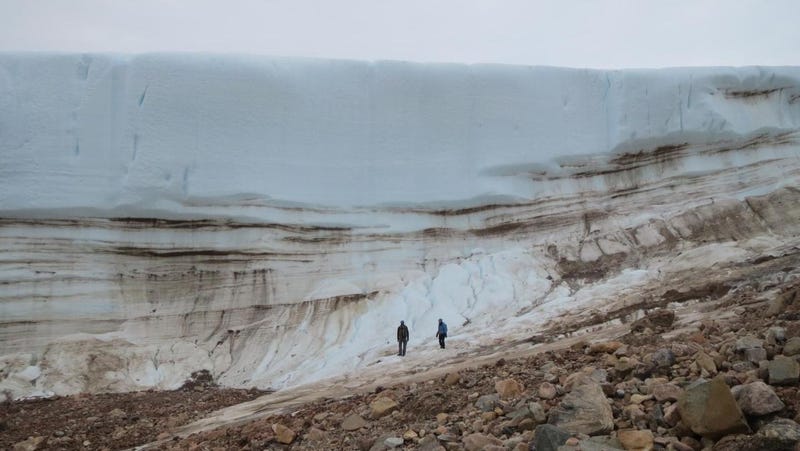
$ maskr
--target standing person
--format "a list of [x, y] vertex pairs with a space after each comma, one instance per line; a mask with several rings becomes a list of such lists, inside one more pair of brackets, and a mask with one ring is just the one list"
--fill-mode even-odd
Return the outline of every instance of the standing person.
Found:
[[397, 329], [397, 337], [399, 349], [398, 356], [405, 356], [406, 352], [406, 346], [409, 339], [409, 331], [407, 327], [404, 323], [405, 322], [401, 320], [400, 325]]
[[436, 335], [438, 338], [441, 349], [445, 349], [445, 339], [447, 336], [447, 326], [440, 317], [438, 321], [438, 329]]

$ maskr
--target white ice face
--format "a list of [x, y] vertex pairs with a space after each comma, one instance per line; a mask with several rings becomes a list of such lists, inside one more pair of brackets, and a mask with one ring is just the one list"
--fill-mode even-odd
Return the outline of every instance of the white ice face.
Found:
[[390, 355], [397, 323], [404, 318], [412, 334], [406, 363], [424, 365], [439, 316], [447, 321], [454, 349], [525, 337], [562, 313], [601, 308], [629, 291], [693, 267], [741, 261], [788, 245], [796, 239], [796, 187], [800, 178], [800, 68], [785, 67], [600, 71], [531, 67], [171, 55], [142, 56], [0, 54], [0, 352], [4, 387], [18, 396], [49, 390], [60, 393], [176, 386], [193, 370], [208, 367], [223, 384], [280, 388], [375, 369], [395, 371]]

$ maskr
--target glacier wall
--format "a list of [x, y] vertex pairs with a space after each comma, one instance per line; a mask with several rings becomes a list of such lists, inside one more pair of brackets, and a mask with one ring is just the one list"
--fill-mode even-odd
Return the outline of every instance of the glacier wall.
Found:
[[[176, 387], [193, 370], [208, 368], [224, 385], [281, 388], [330, 377], [347, 377], [370, 368], [400, 372], [438, 356], [425, 348], [437, 317], [448, 318], [457, 352], [532, 331], [566, 311], [601, 307], [632, 287], [658, 282], [665, 272], [684, 270], [691, 250], [708, 256], [692, 264], [743, 261], [797, 244], [800, 159], [800, 68], [709, 68], [609, 71], [490, 65], [429, 64], [196, 55], [84, 55], [0, 54], [0, 388], [13, 396]], [[411, 346], [423, 349], [402, 362], [392, 356], [393, 329], [401, 318], [412, 328]]]

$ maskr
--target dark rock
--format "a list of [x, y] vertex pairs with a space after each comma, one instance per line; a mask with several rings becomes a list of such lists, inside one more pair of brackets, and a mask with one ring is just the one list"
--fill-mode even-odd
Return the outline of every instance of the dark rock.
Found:
[[565, 430], [549, 424], [545, 424], [537, 427], [534, 433], [534, 438], [530, 445], [530, 451], [557, 451], [559, 446], [564, 445], [571, 436], [571, 434]]

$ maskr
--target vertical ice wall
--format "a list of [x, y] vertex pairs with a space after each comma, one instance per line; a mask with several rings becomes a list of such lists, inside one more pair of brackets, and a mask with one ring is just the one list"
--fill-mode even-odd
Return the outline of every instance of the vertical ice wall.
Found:
[[4, 54], [0, 56], [0, 375], [0, 384], [18, 396], [44, 389], [61, 393], [176, 386], [192, 369], [209, 368], [224, 384], [281, 387], [374, 365], [387, 353], [386, 333], [400, 316], [421, 332], [427, 319], [446, 315], [459, 333], [479, 339], [489, 327], [501, 336], [508, 321], [541, 322], [565, 308], [604, 302], [581, 289], [595, 283], [618, 288], [650, 279], [650, 259], [708, 242], [760, 238], [764, 248], [743, 244], [736, 258], [794, 241], [796, 189], [800, 168], [800, 68], [723, 68], [611, 71], [489, 65], [432, 64], [186, 55], [58, 55]]

